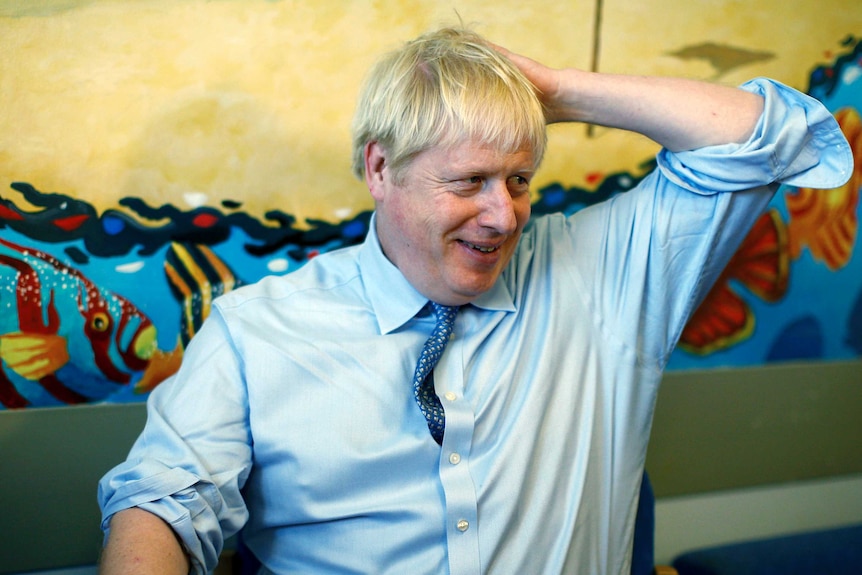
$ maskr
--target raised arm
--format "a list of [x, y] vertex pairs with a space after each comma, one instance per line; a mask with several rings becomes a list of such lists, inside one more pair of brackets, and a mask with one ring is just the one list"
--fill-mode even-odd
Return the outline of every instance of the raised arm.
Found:
[[111, 519], [111, 528], [107, 544], [104, 549], [100, 563], [100, 575], [168, 575], [173, 574], [184, 575], [189, 572], [189, 561], [171, 528], [160, 518], [146, 511], [136, 508], [129, 508], [115, 514]]
[[712, 145], [743, 142], [750, 136], [763, 110], [762, 98], [746, 91], [707, 82], [673, 78], [630, 76], [587, 72], [573, 68], [553, 69], [533, 60], [498, 47], [501, 52], [511, 59], [537, 88], [546, 110], [548, 123], [565, 122], [582, 122], [639, 132], [672, 151], [690, 150]]

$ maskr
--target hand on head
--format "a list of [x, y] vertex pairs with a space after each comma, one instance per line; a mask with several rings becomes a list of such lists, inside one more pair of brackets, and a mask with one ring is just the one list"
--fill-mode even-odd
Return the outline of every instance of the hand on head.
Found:
[[537, 94], [544, 107], [546, 122], [551, 123], [568, 121], [571, 119], [564, 113], [561, 100], [562, 96], [561, 85], [562, 71], [548, 67], [535, 60], [510, 51], [505, 48], [489, 41], [492, 47], [512, 62], [536, 88]]

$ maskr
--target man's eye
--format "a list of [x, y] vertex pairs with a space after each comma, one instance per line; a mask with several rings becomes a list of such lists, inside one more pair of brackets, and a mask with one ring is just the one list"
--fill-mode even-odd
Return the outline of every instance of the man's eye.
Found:
[[529, 181], [526, 177], [518, 175], [509, 177], [509, 186], [517, 190], [529, 189]]
[[472, 176], [467, 180], [472, 184], [480, 184], [483, 182], [483, 178], [480, 176]]

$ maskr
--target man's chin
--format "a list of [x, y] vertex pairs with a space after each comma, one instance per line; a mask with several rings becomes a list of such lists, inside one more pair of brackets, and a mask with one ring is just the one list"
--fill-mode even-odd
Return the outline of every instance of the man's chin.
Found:
[[490, 290], [496, 281], [497, 277], [496, 275], [492, 278], [484, 278], [471, 281], [465, 281], [465, 278], [459, 278], [460, 280], [451, 285], [450, 292], [452, 300], [460, 300], [462, 304], [449, 304], [452, 305], [461, 305], [474, 300]]

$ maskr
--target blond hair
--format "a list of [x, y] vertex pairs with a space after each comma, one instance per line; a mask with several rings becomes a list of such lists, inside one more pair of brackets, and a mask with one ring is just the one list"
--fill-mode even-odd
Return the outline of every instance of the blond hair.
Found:
[[543, 157], [546, 144], [546, 130], [543, 110], [532, 85], [517, 68], [478, 34], [465, 29], [446, 28], [421, 36], [382, 58], [371, 70], [359, 98], [353, 124], [353, 173], [362, 180], [364, 176], [364, 149], [367, 142], [377, 141], [388, 152], [390, 165], [396, 175], [419, 153], [434, 146], [455, 144], [468, 139], [491, 145], [502, 151], [532, 150], [536, 168]]

